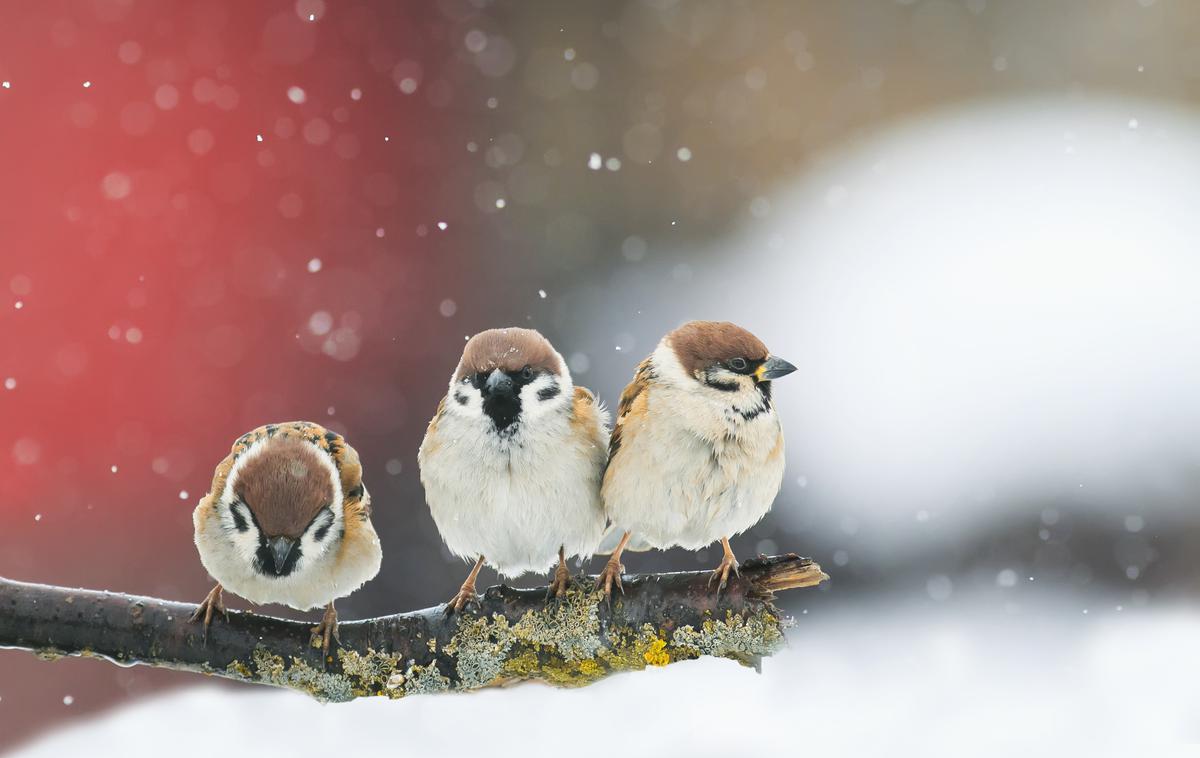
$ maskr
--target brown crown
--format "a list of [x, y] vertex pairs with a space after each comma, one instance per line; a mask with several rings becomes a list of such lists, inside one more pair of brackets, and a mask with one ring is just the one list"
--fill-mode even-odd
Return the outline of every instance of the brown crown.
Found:
[[512, 327], [484, 331], [474, 336], [467, 342], [455, 375], [456, 381], [477, 372], [487, 373], [498, 368], [505, 372], [519, 371], [526, 366], [556, 374], [561, 373], [562, 367], [560, 358], [547, 339], [535, 330]]
[[333, 501], [333, 485], [327, 469], [315, 456], [326, 454], [312, 444], [296, 437], [281, 436], [268, 439], [263, 450], [243, 465], [234, 484], [234, 493], [253, 513], [264, 536], [299, 538], [320, 510]]
[[714, 364], [739, 357], [752, 361], [767, 359], [769, 353], [763, 342], [747, 330], [729, 322], [701, 321], [691, 321], [670, 332], [666, 338], [685, 370], [693, 374]]

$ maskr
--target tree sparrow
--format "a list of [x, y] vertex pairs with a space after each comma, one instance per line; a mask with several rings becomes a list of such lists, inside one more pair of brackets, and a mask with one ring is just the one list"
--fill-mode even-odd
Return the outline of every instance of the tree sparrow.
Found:
[[194, 511], [195, 542], [205, 569], [218, 582], [194, 614], [193, 621], [203, 620], [206, 633], [215, 611], [225, 614], [221, 591], [226, 588], [254, 603], [280, 603], [303, 611], [325, 605], [325, 616], [312, 633], [326, 654], [338, 628], [334, 600], [350, 594], [379, 572], [382, 547], [370, 521], [370, 498], [362, 482], [360, 457], [339, 435], [307, 421], [262, 426], [238, 438], [228, 456], [216, 468], [211, 488]]
[[476, 564], [447, 609], [453, 613], [476, 598], [475, 579], [485, 561], [503, 576], [515, 577], [530, 571], [544, 571], [558, 559], [550, 592], [565, 595], [570, 579], [565, 560], [567, 555], [591, 556], [597, 547], [606, 527], [598, 487], [606, 458], [606, 415], [593, 394], [583, 387], [575, 387], [563, 358], [541, 334], [531, 329], [509, 328], [484, 331], [469, 340], [419, 449], [418, 461], [427, 501], [441, 535], [451, 552]]
[[609, 596], [614, 583], [621, 589], [621, 551], [678, 546], [695, 551], [720, 538], [725, 554], [712, 579], [719, 579], [718, 593], [737, 566], [728, 538], [750, 528], [768, 512], [781, 485], [784, 468], [784, 444], [781, 426], [772, 403], [771, 381], [796, 370], [789, 362], [770, 355], [764, 344], [748, 331], [729, 322], [692, 321], [667, 334], [638, 370], [620, 398], [617, 422], [610, 441], [608, 464], [602, 486], [602, 497], [613, 535], [623, 533], [597, 584]]

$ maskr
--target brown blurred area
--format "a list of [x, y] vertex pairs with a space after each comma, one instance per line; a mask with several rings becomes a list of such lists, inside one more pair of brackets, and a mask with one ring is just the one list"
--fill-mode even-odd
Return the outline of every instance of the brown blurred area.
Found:
[[[327, 390], [356, 398], [393, 384], [386, 408], [349, 402], [337, 421], [360, 452], [378, 504], [377, 526], [386, 551], [382, 575], [339, 607], [346, 619], [432, 605], [451, 594], [465, 571], [443, 548], [423, 502], [414, 453], [466, 334], [500, 324], [533, 324], [563, 345], [586, 330], [571, 294], [602, 292], [618, 269], [643, 263], [696, 262], [689, 246], [707, 244], [754, 218], [752, 204], [825, 161], [831, 151], [890, 124], [960, 102], [1034, 94], [1068, 101], [1101, 91], [1191, 105], [1200, 95], [1200, 5], [1182, 0], [1078, 0], [1050, 3], [1033, 0], [842, 0], [838, 2], [637, 0], [619, 2], [439, 0], [433, 18], [413, 28], [388, 15], [383, 35], [420, 36], [429, 56], [468, 73], [438, 118], [454, 127], [422, 136], [429, 173], [448, 177], [428, 191], [448, 208], [454, 248], [398, 295], [417, 304], [379, 329], [365, 350]], [[18, 651], [0, 654], [0, 749], [135, 698], [196, 681], [191, 675], [73, 660], [46, 663]], [[132, 584], [107, 588], [199, 599], [208, 586], [193, 552], [186, 506], [155, 520], [162, 549], [141, 550], [137, 565], [95, 573], [105, 581], [119, 572]], [[87, 581], [81, 565], [54, 576], [55, 556], [84, 549], [50, 528], [22, 530], [19, 543], [0, 537], [0, 573], [31, 581]], [[765, 535], [789, 551], [796, 539], [769, 519], [763, 531], [742, 537], [738, 552], [751, 553]], [[629, 368], [582, 375], [611, 405]], [[189, 451], [196, 468], [185, 483], [193, 496], [206, 485], [203, 469], [225, 453], [219, 448]], [[319, 415], [326, 405], [311, 396], [301, 403], [284, 393], [267, 408], [290, 415]], [[344, 222], [326, 217], [306, 255], [329, 258], [341, 240], [322, 234]], [[334, 25], [340, 15], [389, 3], [330, 1], [320, 24]], [[656, 558], [663, 567], [693, 567], [714, 557], [713, 552]], [[425, 219], [404, 217], [404, 235], [420, 222], [428, 234], [439, 217], [435, 207]], [[355, 284], [395, 269], [363, 265]], [[9, 1], [0, 16], [22, 16], [31, 6]], [[197, 732], [179, 739], [205, 739], [210, 725], [197, 713]], [[400, 420], [394, 430], [369, 423], [383, 413]], [[827, 550], [819, 535], [806, 536], [804, 551]], [[364, 218], [355, 246], [374, 243]], [[103, 540], [121, 530], [109, 524], [88, 535]], [[545, 305], [535, 295], [541, 287], [557, 296]], [[302, 4], [278, 1], [278, 13]], [[390, 167], [404, 184], [404, 165]]]
[[[602, 266], [616, 256], [625, 229], [646, 237], [709, 237], [748, 217], [748, 203], [821, 161], [822, 152], [893, 121], [967, 100], [1039, 93], [1068, 98], [1099, 91], [1184, 101], [1200, 93], [1200, 8], [1180, 2], [1060, 2], [963, 0], [808, 2], [685, 2], [649, 0], [614, 4], [534, 2], [490, 5], [473, 22], [493, 44], [515, 52], [499, 66], [485, 50], [476, 60], [499, 104], [496, 118], [473, 125], [487, 165], [478, 167], [475, 199], [480, 212], [496, 215], [499, 235], [536, 252], [548, 269], [574, 269], [582, 259]], [[619, 171], [589, 171], [591, 153], [621, 161]], [[502, 214], [493, 205], [500, 193], [510, 201]]]

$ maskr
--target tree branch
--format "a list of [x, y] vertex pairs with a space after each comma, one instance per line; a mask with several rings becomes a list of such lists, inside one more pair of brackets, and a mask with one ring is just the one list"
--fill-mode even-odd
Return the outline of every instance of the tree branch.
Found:
[[27, 649], [48, 660], [67, 655], [97, 657], [123, 665], [144, 664], [302, 690], [324, 701], [346, 701], [366, 695], [401, 696], [449, 690], [469, 690], [532, 678], [563, 686], [583, 686], [612, 673], [709, 655], [730, 658], [755, 666], [783, 645], [783, 630], [788, 624], [771, 602], [776, 591], [816, 585], [828, 578], [813, 561], [792, 554], [748, 560], [718, 598], [707, 571], [629, 576], [609, 607], [586, 577], [561, 600], [545, 601], [545, 589], [488, 588], [477, 609], [447, 617], [441, 607], [340, 624], [340, 646], [325, 659], [310, 643], [310, 624], [231, 610], [228, 620], [216, 617], [205, 641], [200, 625], [188, 621], [197, 606], [154, 598], [24, 583], [0, 578], [0, 647]]

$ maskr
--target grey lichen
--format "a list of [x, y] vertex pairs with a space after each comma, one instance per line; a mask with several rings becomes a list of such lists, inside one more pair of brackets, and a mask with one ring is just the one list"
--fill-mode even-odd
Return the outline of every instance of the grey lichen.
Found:
[[404, 675], [403, 684], [405, 691], [405, 695], [438, 693], [450, 690], [450, 680], [440, 672], [436, 660], [425, 666], [417, 665], [411, 661]]
[[472, 620], [464, 617], [459, 620], [458, 632], [444, 648], [444, 652], [455, 657], [457, 674], [459, 681], [458, 688], [466, 690], [475, 689], [489, 685], [502, 675], [504, 665], [511, 647], [517, 638], [504, 615], [494, 613], [491, 619], [484, 617]]
[[550, 646], [569, 663], [594, 658], [597, 652], [605, 646], [601, 638], [597, 604], [591, 593], [578, 590], [570, 590], [565, 597], [538, 611], [528, 611], [512, 629], [520, 639], [541, 646]]
[[344, 675], [319, 671], [300, 659], [293, 656], [291, 666], [287, 664], [281, 656], [275, 655], [260, 646], [255, 649], [252, 657], [256, 679], [265, 683], [307, 691], [317, 699], [329, 702], [347, 702], [355, 698], [355, 693], [351, 681]]
[[764, 609], [745, 616], [728, 611], [725, 620], [709, 620], [704, 622], [699, 631], [690, 625], [674, 630], [671, 641], [673, 646], [697, 655], [705, 655], [732, 658], [748, 664], [763, 656], [771, 655], [783, 646], [784, 638], [779, 619]]

